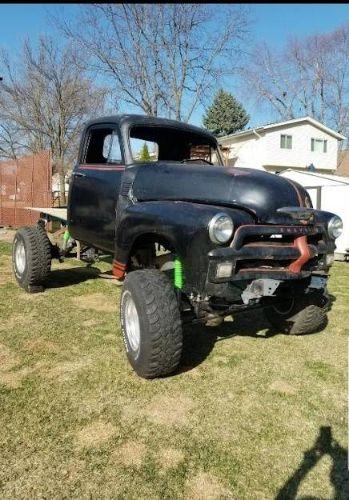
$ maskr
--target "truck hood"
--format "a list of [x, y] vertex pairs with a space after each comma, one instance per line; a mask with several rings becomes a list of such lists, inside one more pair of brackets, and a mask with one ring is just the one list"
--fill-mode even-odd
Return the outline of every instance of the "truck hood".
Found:
[[303, 207], [308, 196], [304, 188], [293, 181], [263, 171], [247, 168], [238, 168], [215, 166], [204, 164], [183, 164], [164, 162], [159, 162], [139, 165], [133, 186], [133, 194], [140, 201], [167, 200], [186, 201], [241, 208], [253, 214], [261, 222], [269, 222], [278, 208], [288, 206]]

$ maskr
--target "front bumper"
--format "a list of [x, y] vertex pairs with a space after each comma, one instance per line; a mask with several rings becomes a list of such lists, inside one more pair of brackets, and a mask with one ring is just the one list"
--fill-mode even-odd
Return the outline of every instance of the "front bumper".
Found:
[[[307, 278], [314, 272], [327, 273], [329, 266], [326, 256], [333, 253], [335, 249], [334, 241], [329, 239], [324, 225], [318, 224], [316, 225], [243, 225], [238, 228], [232, 242], [229, 247], [217, 248], [209, 252], [208, 256], [209, 262], [207, 278], [207, 284], [216, 284], [269, 277], [280, 280], [287, 280]], [[223, 278], [217, 277], [217, 266], [223, 263], [231, 263], [231, 275]]]

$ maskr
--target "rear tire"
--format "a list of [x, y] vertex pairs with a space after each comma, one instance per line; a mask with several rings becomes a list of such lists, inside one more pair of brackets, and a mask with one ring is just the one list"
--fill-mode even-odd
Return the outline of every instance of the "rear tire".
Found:
[[180, 361], [182, 350], [183, 338], [180, 314], [177, 298], [171, 281], [162, 272], [152, 269], [133, 271], [127, 275], [124, 282], [120, 304], [120, 313], [123, 337], [126, 348], [128, 360], [138, 375], [144, 378], [149, 379], [168, 375], [176, 369]]
[[310, 333], [314, 333], [323, 329], [327, 323], [327, 316], [325, 308], [322, 304], [326, 301], [321, 300], [322, 296], [312, 295], [294, 299], [290, 299], [290, 301], [283, 304], [267, 307], [264, 310], [265, 316], [273, 327], [278, 330], [293, 335], [297, 335]]
[[29, 293], [34, 293], [43, 291], [45, 282], [49, 274], [51, 267], [51, 243], [46, 233], [43, 228], [38, 226], [34, 227], [25, 227], [21, 228], [16, 232], [13, 243], [12, 252], [12, 262], [14, 275], [19, 285]]

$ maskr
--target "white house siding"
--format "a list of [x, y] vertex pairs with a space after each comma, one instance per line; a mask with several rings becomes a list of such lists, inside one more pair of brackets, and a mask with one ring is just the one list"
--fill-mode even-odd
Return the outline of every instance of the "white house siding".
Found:
[[234, 166], [239, 167], [245, 167], [250, 168], [263, 169], [264, 160], [265, 154], [263, 140], [259, 139], [254, 135], [246, 137], [238, 138], [235, 139], [233, 144], [229, 144], [230, 152], [229, 150], [228, 158], [231, 159], [237, 157], [237, 159]]
[[[240, 167], [248, 167], [275, 171], [289, 168], [304, 169], [311, 164], [315, 165], [316, 170], [328, 172], [336, 171], [338, 150], [340, 142], [336, 137], [318, 127], [312, 123], [302, 120], [303, 121], [271, 126], [273, 127], [257, 128], [256, 133], [252, 132], [241, 135], [237, 134], [226, 137], [220, 141], [223, 147], [229, 147], [228, 159], [231, 160], [236, 157], [235, 166]], [[311, 151], [311, 138], [318, 139], [322, 139], [327, 141], [327, 153]], [[280, 147], [280, 136], [283, 134], [292, 136], [292, 149], [284, 149]]]
[[[264, 166], [277, 166], [297, 168], [305, 168], [312, 163], [317, 170], [335, 170], [337, 166], [338, 140], [332, 136], [312, 125], [307, 123], [303, 123], [283, 128], [282, 127], [268, 131], [261, 140], [263, 141], [264, 159]], [[327, 140], [327, 153], [311, 151], [311, 138]], [[280, 138], [281, 134], [292, 135], [292, 149], [284, 149], [280, 148]]]

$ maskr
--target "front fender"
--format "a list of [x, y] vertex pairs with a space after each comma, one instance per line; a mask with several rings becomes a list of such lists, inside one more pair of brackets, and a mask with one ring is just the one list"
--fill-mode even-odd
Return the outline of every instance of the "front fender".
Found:
[[211, 241], [208, 234], [208, 225], [212, 217], [218, 212], [224, 212], [230, 215], [236, 228], [243, 224], [250, 224], [254, 222], [250, 215], [240, 210], [187, 202], [173, 201], [151, 201], [137, 203], [126, 208], [122, 214], [116, 231], [115, 252], [115, 260], [126, 267], [134, 243], [139, 236], [152, 234], [168, 241], [175, 251], [183, 266], [185, 282], [191, 288], [199, 290], [204, 286], [208, 264], [208, 259], [207, 255], [209, 251], [219, 246]]

